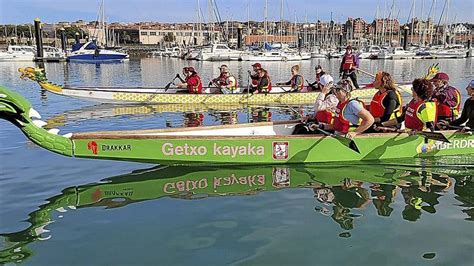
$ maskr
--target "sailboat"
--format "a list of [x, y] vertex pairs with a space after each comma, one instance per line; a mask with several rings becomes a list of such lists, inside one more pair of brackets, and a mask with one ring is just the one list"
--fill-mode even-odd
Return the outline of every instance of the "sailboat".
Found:
[[67, 61], [74, 62], [100, 63], [103, 62], [122, 62], [130, 57], [125, 53], [120, 52], [112, 50], [104, 49], [99, 46], [97, 38], [100, 34], [104, 34], [104, 39], [107, 40], [107, 31], [105, 25], [105, 7], [104, 0], [102, 0], [99, 10], [99, 14], [97, 34], [94, 39], [83, 44], [77, 43], [72, 46], [72, 51], [67, 57]]

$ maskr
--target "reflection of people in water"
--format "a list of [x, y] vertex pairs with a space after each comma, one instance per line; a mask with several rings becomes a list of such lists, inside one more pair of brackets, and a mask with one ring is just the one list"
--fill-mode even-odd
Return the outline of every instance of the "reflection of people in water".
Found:
[[378, 215], [387, 217], [391, 214], [394, 209], [389, 205], [394, 202], [397, 187], [395, 185], [387, 184], [373, 184], [371, 187], [371, 192], [372, 200], [373, 204], [377, 210]]
[[220, 116], [220, 120], [223, 125], [228, 124], [237, 124], [238, 122], [237, 111], [230, 111], [228, 112], [219, 112]]
[[350, 230], [354, 228], [353, 221], [357, 215], [351, 213], [351, 209], [360, 209], [365, 207], [369, 202], [370, 197], [368, 191], [362, 187], [363, 182], [354, 182], [349, 179], [345, 179], [343, 185], [326, 188], [316, 188], [313, 190], [315, 193], [315, 197], [321, 202], [327, 204], [334, 204], [333, 207], [332, 219], [340, 225], [343, 230]]
[[270, 122], [272, 119], [272, 113], [269, 108], [256, 108], [252, 110], [252, 122]]
[[199, 127], [203, 125], [204, 115], [201, 113], [185, 113], [184, 122], [185, 127]]
[[470, 176], [457, 177], [454, 187], [454, 192], [456, 195], [456, 199], [462, 202], [461, 206], [465, 208], [461, 211], [469, 216], [465, 220], [474, 221], [474, 175], [468, 175]]
[[405, 220], [412, 221], [416, 221], [421, 217], [422, 211], [434, 214], [436, 211], [435, 206], [439, 204], [438, 198], [443, 195], [438, 192], [445, 192], [452, 184], [451, 180], [447, 176], [431, 173], [425, 176], [426, 172], [421, 172], [415, 174], [421, 174], [422, 176], [421, 184], [414, 184], [408, 187], [404, 187], [401, 192], [403, 196], [406, 206], [402, 212], [402, 216]]

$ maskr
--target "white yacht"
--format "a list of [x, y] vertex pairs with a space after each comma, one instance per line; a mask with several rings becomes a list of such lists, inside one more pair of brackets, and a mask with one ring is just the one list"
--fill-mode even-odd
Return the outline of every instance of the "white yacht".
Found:
[[376, 59], [378, 54], [381, 50], [380, 46], [374, 45], [372, 45], [367, 47], [359, 54], [359, 58], [362, 59]]
[[0, 51], [0, 61], [34, 61], [35, 55], [35, 49], [33, 46], [17, 45], [9, 45], [6, 51]]
[[467, 50], [465, 49], [456, 48], [452, 49], [442, 49], [430, 51], [433, 58], [441, 58], [439, 59], [446, 58], [465, 58], [467, 55]]
[[379, 53], [378, 53], [376, 58], [379, 59], [391, 59], [393, 54], [392, 49], [388, 48], [382, 48]]
[[44, 46], [43, 49], [43, 58], [47, 61], [62, 61], [66, 59], [66, 54], [60, 49], [56, 47], [48, 46]]
[[303, 55], [297, 52], [290, 52], [277, 50], [273, 50], [271, 51], [262, 51], [250, 52], [242, 53], [241, 58], [244, 61], [297, 61], [309, 59], [311, 58], [311, 54], [307, 53]]
[[225, 44], [213, 44], [213, 45], [207, 48], [202, 48], [196, 58], [197, 60], [204, 61], [223, 61], [240, 60], [241, 54], [243, 52], [236, 50], [231, 49]]
[[414, 58], [416, 54], [414, 51], [404, 50], [403, 47], [395, 47], [390, 58], [395, 60], [398, 59], [409, 59]]

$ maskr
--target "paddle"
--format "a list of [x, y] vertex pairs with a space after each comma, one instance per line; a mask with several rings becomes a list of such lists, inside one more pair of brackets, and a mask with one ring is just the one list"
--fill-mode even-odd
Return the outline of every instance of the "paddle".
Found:
[[[374, 78], [377, 76], [371, 73], [366, 71], [359, 68], [355, 69], [359, 71], [362, 73]], [[408, 90], [403, 87], [399, 86], [400, 85], [395, 85], [397, 88], [406, 93], [411, 95], [412, 94], [411, 90]]]
[[[450, 143], [450, 142], [443, 134], [439, 132], [421, 131], [411, 131], [413, 132], [417, 135], [420, 135], [428, 139], [444, 142]], [[406, 131], [397, 129], [396, 128], [386, 127], [377, 127], [377, 128], [385, 131], [403, 133], [407, 133]]]
[[440, 124], [441, 126], [445, 126], [449, 128], [454, 129], [461, 131], [468, 132], [474, 132], [474, 129], [472, 129], [468, 127], [459, 126], [449, 125]]
[[181, 78], [179, 74], [175, 74], [177, 75], [172, 79], [172, 81], [167, 84], [164, 88], [165, 89], [164, 92], [166, 92], [174, 82], [176, 79], [177, 78], [178, 78], [183, 82], [184, 82]]
[[[328, 136], [332, 137], [336, 139], [342, 144], [354, 151], [360, 154], [360, 151], [354, 140], [341, 135], [337, 135], [324, 130], [318, 127], [315, 127], [315, 129], [319, 131], [325, 135]], [[313, 127], [308, 126], [308, 128], [310, 128], [311, 129]]]

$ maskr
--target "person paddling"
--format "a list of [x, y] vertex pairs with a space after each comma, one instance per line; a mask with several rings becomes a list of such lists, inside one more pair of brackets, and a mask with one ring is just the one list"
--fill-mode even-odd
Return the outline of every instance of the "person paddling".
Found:
[[220, 69], [220, 73], [219, 77], [216, 78], [211, 81], [209, 85], [213, 84], [220, 89], [221, 92], [225, 94], [233, 93], [237, 92], [237, 82], [235, 78], [230, 72], [227, 66], [228, 65], [223, 65], [218, 69]]
[[[374, 124], [374, 119], [370, 112], [364, 108], [364, 104], [358, 100], [351, 98], [351, 92], [354, 88], [348, 80], [344, 80], [334, 88], [334, 92], [339, 102], [336, 107], [335, 114], [332, 124], [326, 125], [327, 124], [312, 125], [311, 128], [318, 127], [325, 130], [334, 130], [335, 134], [344, 135], [350, 139], [354, 138], [356, 135], [364, 133], [367, 130]], [[353, 131], [349, 131], [351, 123], [353, 125], [357, 125], [357, 128]]]
[[462, 124], [466, 123], [464, 127], [460, 128], [463, 130], [467, 130], [468, 131], [472, 129], [474, 129], [474, 80], [471, 80], [470, 84], [466, 87], [467, 95], [470, 97], [465, 101], [463, 109], [460, 117], [450, 122], [448, 121], [440, 121], [441, 126], [448, 126], [461, 127]]
[[357, 81], [357, 77], [355, 72], [356, 70], [359, 66], [359, 61], [358, 56], [352, 53], [352, 47], [353, 46], [349, 45], [346, 47], [346, 51], [342, 59], [339, 72], [344, 80], [348, 77], [351, 79], [356, 89], [360, 89]]
[[289, 85], [291, 86], [291, 90], [288, 92], [297, 92], [301, 91], [304, 87], [304, 78], [300, 73], [299, 75], [300, 67], [299, 65], [293, 65], [291, 69], [292, 78], [287, 82], [281, 83], [277, 83], [275, 84], [280, 86], [285, 85]]
[[396, 89], [395, 84], [390, 74], [386, 72], [378, 72], [375, 77], [374, 86], [378, 91], [374, 95], [370, 104], [370, 112], [375, 119], [375, 123], [379, 123], [387, 121], [392, 118], [395, 118], [396, 114], [400, 115], [402, 110], [401, 109], [402, 98], [398, 90]]
[[313, 90], [318, 91], [316, 90], [321, 90], [320, 81], [322, 76], [326, 74], [323, 70], [321, 65], [317, 65], [315, 68], [315, 73], [316, 71], [315, 77], [315, 81], [312, 83], [308, 84], [308, 91]]
[[256, 75], [252, 75], [249, 70], [249, 74], [252, 80], [252, 86], [250, 89], [250, 93], [268, 93], [272, 90], [272, 85], [270, 77], [267, 71], [261, 67], [261, 64], [257, 63], [253, 65], [252, 65]]
[[183, 70], [183, 74], [185, 75], [185, 79], [183, 83], [180, 83], [176, 85], [180, 88], [187, 88], [189, 93], [192, 94], [201, 94], [202, 92], [202, 84], [201, 79], [194, 69], [194, 67], [184, 67]]
[[401, 116], [395, 118], [381, 123], [382, 127], [391, 126], [398, 126], [405, 120], [405, 128], [415, 131], [421, 131], [428, 128], [434, 131], [436, 116], [436, 103], [429, 101], [431, 94], [432, 96], [433, 86], [430, 81], [423, 79], [415, 79], [412, 84], [412, 94], [413, 98], [404, 109], [404, 111]]
[[450, 77], [445, 73], [440, 72], [435, 75], [431, 80], [435, 88], [432, 96], [432, 100], [436, 102], [437, 106], [437, 121], [451, 121], [457, 118], [459, 114], [460, 107], [461, 101], [461, 95], [458, 89], [449, 85], [448, 82]]
[[[249, 69], [248, 74], [251, 80], [250, 88], [250, 92], [252, 93], [256, 91], [259, 83], [259, 79], [258, 70], [261, 69], [262, 69], [262, 67], [260, 63], [256, 63], [252, 65], [253, 70], [253, 74]], [[244, 92], [246, 92], [245, 90]]]

